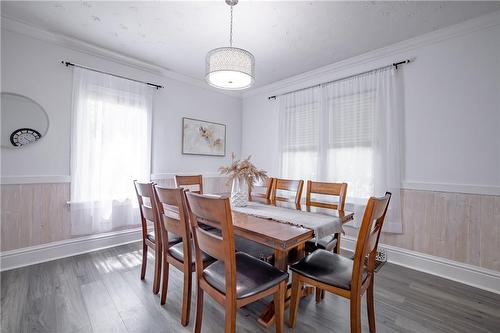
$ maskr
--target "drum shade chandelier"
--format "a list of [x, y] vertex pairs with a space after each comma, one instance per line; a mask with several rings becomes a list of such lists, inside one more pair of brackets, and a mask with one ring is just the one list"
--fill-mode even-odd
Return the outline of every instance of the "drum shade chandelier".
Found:
[[229, 47], [224, 47], [216, 48], [208, 52], [206, 58], [206, 80], [208, 84], [217, 88], [229, 90], [241, 90], [251, 87], [254, 83], [255, 60], [253, 55], [246, 50], [233, 47], [233, 8], [238, 2], [238, 0], [228, 0], [224, 1], [230, 6], [230, 30]]

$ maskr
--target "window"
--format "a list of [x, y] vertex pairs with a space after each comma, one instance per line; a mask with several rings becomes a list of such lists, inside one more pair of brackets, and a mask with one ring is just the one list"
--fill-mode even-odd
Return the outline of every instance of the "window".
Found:
[[326, 161], [327, 167], [325, 178], [329, 181], [349, 183], [349, 193], [352, 201], [369, 198], [373, 193], [373, 142], [375, 103], [376, 101], [374, 91], [351, 93], [347, 95], [329, 98], [326, 108], [328, 120], [328, 147]]
[[73, 116], [71, 158], [71, 190], [72, 234], [85, 234], [111, 230], [128, 225], [137, 224], [139, 220], [136, 199], [133, 184], [134, 179], [149, 179], [150, 172], [151, 108], [151, 89], [142, 84], [119, 78], [78, 68], [75, 67], [73, 93]]
[[384, 230], [398, 232], [402, 231], [399, 206], [400, 166], [400, 137], [402, 108], [399, 104], [399, 82], [393, 70], [384, 69], [284, 95], [279, 98], [281, 166], [282, 177], [298, 179], [348, 183], [346, 210], [353, 210], [358, 223], [362, 217], [364, 205], [369, 197], [375, 195], [382, 195], [387, 191], [391, 191], [393, 195], [391, 202], [392, 222], [385, 221]]
[[319, 154], [318, 155], [320, 140], [319, 130], [320, 122], [320, 104], [318, 90], [313, 89], [299, 92], [295, 95], [291, 96], [285, 96], [280, 113], [280, 123], [281, 149], [281, 162], [283, 173], [283, 177], [290, 178], [297, 178], [304, 174], [317, 175], [316, 166], [318, 162]]

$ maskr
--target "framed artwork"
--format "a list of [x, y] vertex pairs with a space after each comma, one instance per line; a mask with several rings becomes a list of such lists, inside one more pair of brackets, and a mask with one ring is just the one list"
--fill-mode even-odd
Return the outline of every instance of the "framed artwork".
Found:
[[182, 142], [182, 154], [200, 155], [219, 156], [225, 156], [226, 148], [226, 125], [217, 123], [184, 117], [183, 119]]

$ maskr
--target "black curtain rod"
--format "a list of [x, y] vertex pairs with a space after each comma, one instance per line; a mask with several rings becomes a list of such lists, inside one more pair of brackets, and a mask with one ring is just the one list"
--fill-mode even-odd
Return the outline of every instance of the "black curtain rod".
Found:
[[308, 87], [295, 90], [284, 93], [278, 95], [270, 96], [268, 98], [269, 100], [274, 99], [276, 99], [277, 96], [281, 96], [287, 94], [304, 90], [309, 89], [315, 87], [317, 87], [331, 83], [347, 79], [357, 76], [373, 72], [382, 69], [391, 67], [395, 67], [397, 70], [399, 65], [400, 66], [404, 64], [410, 63], [410, 59], [408, 59], [398, 62], [397, 62], [387, 66], [384, 66], [374, 69], [352, 75], [338, 79], [326, 82]]
[[143, 81], [138, 80], [123, 76], [107, 72], [92, 68], [77, 64], [72, 63], [67, 61], [61, 61], [61, 63], [65, 65], [67, 67], [71, 66], [73, 67], [77, 67], [89, 70], [100, 73], [105, 74], [124, 79], [136, 82], [145, 84], [149, 86], [155, 87], [157, 89], [164, 88], [163, 86]]

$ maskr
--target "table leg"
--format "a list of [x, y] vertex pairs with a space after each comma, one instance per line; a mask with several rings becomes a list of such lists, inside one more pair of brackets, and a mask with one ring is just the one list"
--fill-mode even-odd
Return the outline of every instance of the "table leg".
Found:
[[[257, 320], [263, 326], [267, 328], [274, 324], [275, 317], [274, 302], [270, 302], [264, 311]], [[286, 251], [275, 250], [274, 255], [275, 257], [274, 266], [279, 269], [283, 271], [287, 271], [288, 267], [288, 252]], [[285, 299], [285, 309], [289, 307], [291, 296], [291, 284], [288, 284]], [[301, 298], [306, 297], [313, 293], [313, 287], [303, 287], [301, 293]], [[300, 244], [297, 248], [298, 258], [304, 257], [304, 244]]]
[[288, 268], [288, 251], [283, 251], [274, 249], [274, 266], [279, 269], [286, 272]]

